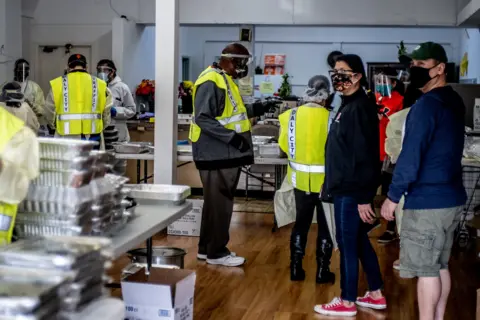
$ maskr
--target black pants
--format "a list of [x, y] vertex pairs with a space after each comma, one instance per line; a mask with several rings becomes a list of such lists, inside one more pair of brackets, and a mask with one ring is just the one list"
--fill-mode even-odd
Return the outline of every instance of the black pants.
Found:
[[200, 177], [202, 182], [204, 195], [204, 203], [202, 213], [202, 217], [199, 246], [199, 254], [207, 254], [207, 259], [217, 259], [229, 255], [230, 251], [226, 247], [229, 241], [229, 229], [233, 211], [234, 199], [234, 194], [236, 190], [240, 175], [240, 168], [233, 168], [231, 169], [209, 170], [200, 170]]
[[295, 243], [295, 238], [299, 236], [303, 253], [297, 250], [300, 248], [292, 248], [292, 254], [302, 254], [302, 258], [305, 253], [305, 249], [309, 230], [312, 222], [315, 208], [317, 209], [317, 220], [318, 228], [316, 253], [318, 258], [320, 256], [321, 244], [325, 239], [328, 243], [332, 244], [331, 236], [330, 233], [321, 201], [318, 193], [308, 193], [294, 188], [294, 190], [296, 205], [296, 219], [295, 224], [292, 230], [291, 241]]

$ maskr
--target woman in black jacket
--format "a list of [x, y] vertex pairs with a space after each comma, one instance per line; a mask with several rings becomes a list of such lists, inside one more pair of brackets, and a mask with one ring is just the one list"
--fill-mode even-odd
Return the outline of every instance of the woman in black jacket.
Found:
[[[371, 204], [376, 193], [380, 178], [379, 157], [379, 123], [376, 104], [366, 93], [367, 82], [363, 62], [359, 56], [350, 54], [338, 57], [334, 69], [330, 72], [334, 88], [342, 94], [342, 104], [331, 126], [326, 147], [326, 175], [324, 187], [327, 194], [333, 197], [334, 204], [337, 242], [340, 250], [341, 288], [341, 296], [328, 304], [315, 306], [315, 311], [321, 314], [339, 316], [354, 316], [357, 312], [356, 305], [377, 309], [386, 309], [386, 301], [381, 291], [383, 284], [377, 257], [367, 234], [376, 218]], [[370, 291], [363, 297], [357, 298], [359, 260], [366, 274]]]

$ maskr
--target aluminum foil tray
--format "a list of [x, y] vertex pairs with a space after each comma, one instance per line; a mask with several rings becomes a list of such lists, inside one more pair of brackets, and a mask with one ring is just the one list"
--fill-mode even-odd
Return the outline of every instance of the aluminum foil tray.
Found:
[[274, 139], [274, 137], [272, 136], [265, 136], [253, 135], [252, 137], [252, 141], [254, 145], [261, 145], [271, 143]]
[[23, 239], [41, 236], [72, 236], [87, 235], [91, 233], [91, 228], [74, 226], [76, 227], [63, 227], [43, 225], [33, 224], [23, 224], [19, 222], [15, 224], [15, 229], [17, 233], [19, 238]]
[[12, 279], [2, 279], [0, 287], [0, 314], [5, 315], [18, 315], [32, 313], [42, 305], [53, 299], [57, 299], [57, 291], [61, 283], [29, 282], [22, 282]]
[[189, 197], [191, 193], [191, 189], [189, 186], [175, 185], [148, 184], [147, 184], [132, 184], [124, 186], [130, 190], [131, 196], [136, 199], [141, 199], [162, 201], [166, 201], [171, 202], [180, 203], [184, 201]]
[[70, 170], [41, 170], [39, 177], [31, 182], [34, 184], [48, 186], [64, 186], [74, 188], [79, 188], [85, 186], [89, 184], [93, 177], [94, 171], [90, 169], [91, 170], [86, 171]]
[[54, 186], [30, 185], [26, 199], [28, 200], [37, 201], [63, 203], [72, 206], [87, 202], [92, 201], [104, 194], [115, 191], [112, 185], [102, 179], [98, 179], [93, 181], [89, 184], [80, 188], [72, 188], [61, 186]]
[[33, 212], [42, 214], [50, 216], [58, 216], [62, 217], [64, 216], [68, 217], [75, 216], [92, 215], [91, 210], [93, 202], [89, 201], [83, 203], [72, 205], [73, 206], [63, 203], [49, 202], [28, 200], [24, 200], [18, 207], [18, 212], [22, 213], [26, 213]]
[[95, 165], [96, 164], [99, 163], [105, 164], [103, 163], [109, 163], [111, 159], [109, 153], [106, 152], [102, 150], [94, 150], [90, 152], [90, 155], [93, 156]]
[[25, 224], [35, 224], [41, 226], [50, 226], [66, 228], [64, 227], [88, 226], [91, 222], [91, 215], [83, 215], [79, 216], [75, 215], [71, 216], [59, 216], [49, 215], [38, 213], [18, 213], [16, 219], [16, 223]]
[[88, 141], [72, 139], [50, 138], [38, 138], [40, 146], [40, 159], [58, 159], [69, 160], [80, 156], [88, 156], [94, 147], [98, 145], [98, 142], [92, 141]]
[[150, 146], [151, 148], [152, 144], [147, 142], [136, 142], [126, 143], [116, 142], [111, 144], [114, 149], [116, 153], [129, 154], [135, 154], [148, 152]]
[[44, 238], [39, 237], [20, 241], [4, 246], [0, 252], [0, 264], [21, 267], [30, 267], [48, 269], [71, 270], [93, 261], [101, 259], [101, 254], [99, 250], [92, 250], [92, 247], [84, 244], [64, 242], [58, 241], [53, 238]]
[[[86, 236], [78, 237], [72, 237], [60, 236], [58, 237], [54, 237], [52, 240], [68, 244], [78, 244], [90, 247], [92, 251], [99, 251], [107, 258], [111, 258], [112, 242], [110, 239], [102, 237], [84, 237]], [[50, 237], [46, 237], [46, 239], [50, 239]]]
[[267, 144], [263, 144], [258, 146], [258, 153], [260, 157], [271, 158], [280, 158], [281, 156], [281, 151], [278, 143], [271, 143]]
[[96, 157], [90, 156], [86, 157], [78, 157], [68, 160], [46, 159], [40, 159], [40, 170], [77, 170], [81, 171], [84, 170], [88, 170], [94, 163]]

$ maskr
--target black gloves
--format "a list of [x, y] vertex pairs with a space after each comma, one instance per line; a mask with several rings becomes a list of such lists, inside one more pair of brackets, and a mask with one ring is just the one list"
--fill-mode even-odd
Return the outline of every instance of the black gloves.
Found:
[[279, 105], [283, 102], [276, 100], [278, 101], [272, 101], [256, 102], [252, 104], [254, 115], [254, 117], [261, 116], [265, 114], [266, 113], [274, 113], [277, 108], [279, 108]]
[[235, 134], [230, 143], [234, 148], [238, 149], [241, 153], [248, 151], [250, 148], [250, 143], [247, 138], [239, 134], [235, 133]]

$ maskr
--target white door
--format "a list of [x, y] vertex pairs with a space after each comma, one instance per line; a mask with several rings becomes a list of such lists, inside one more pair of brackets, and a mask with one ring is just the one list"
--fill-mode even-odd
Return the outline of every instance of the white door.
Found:
[[58, 77], [63, 75], [67, 66], [68, 58], [73, 54], [81, 54], [85, 56], [88, 64], [87, 69], [89, 73], [91, 69], [90, 61], [91, 62], [91, 46], [75, 46], [69, 53], [65, 54], [65, 48], [60, 46], [51, 52], [44, 52], [44, 47], [40, 45], [38, 52], [38, 65], [36, 69], [37, 71], [35, 79], [45, 93], [45, 98], [50, 90], [50, 81]]

